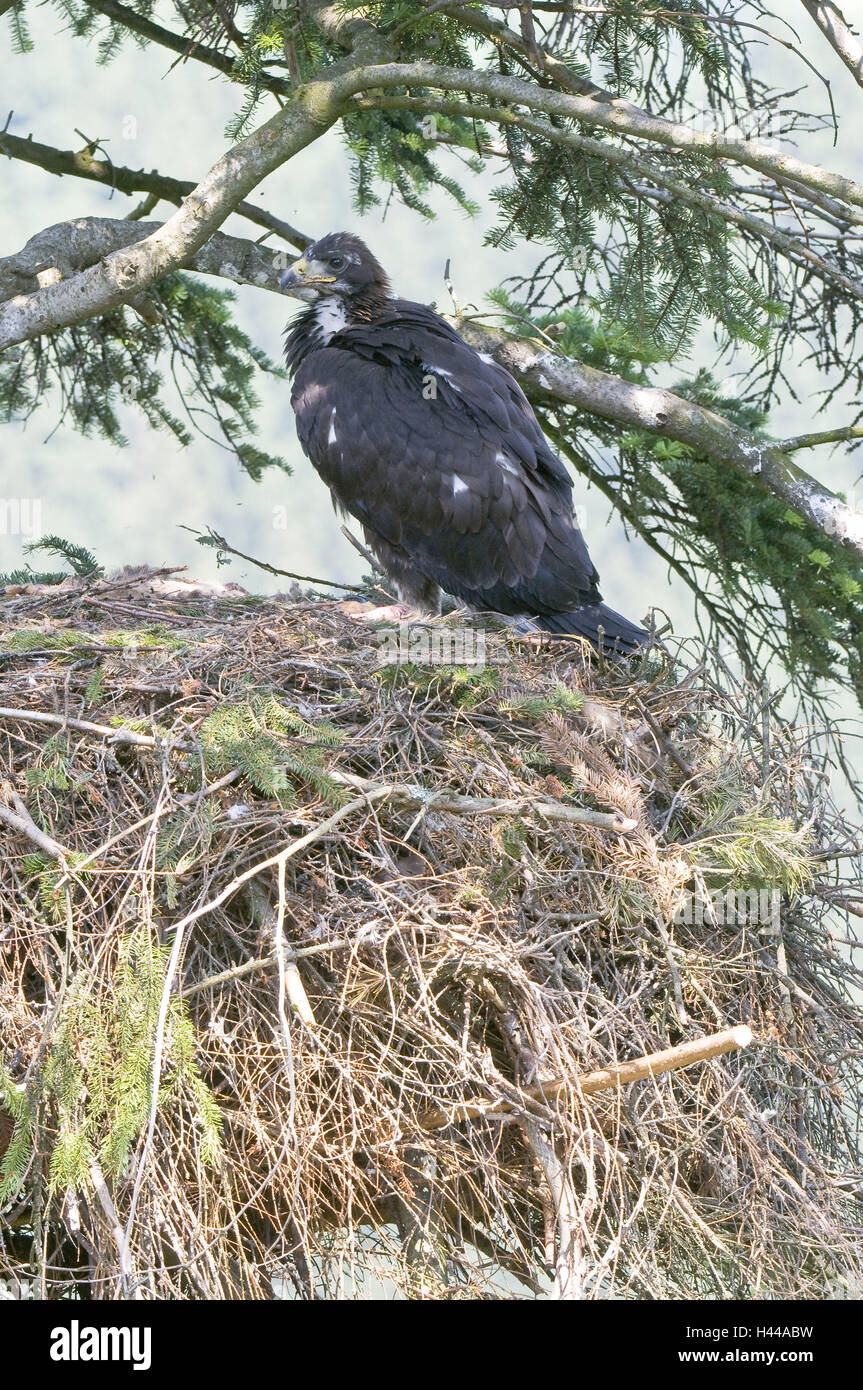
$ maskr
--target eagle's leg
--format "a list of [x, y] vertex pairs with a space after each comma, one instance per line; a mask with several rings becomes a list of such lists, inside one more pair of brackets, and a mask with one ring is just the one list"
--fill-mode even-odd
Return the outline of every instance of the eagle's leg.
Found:
[[364, 621], [390, 621], [403, 622], [413, 618], [420, 618], [440, 615], [441, 593], [439, 586], [418, 572], [401, 548], [392, 545], [364, 527], [364, 533], [370, 547], [381, 564], [388, 578], [394, 582], [398, 596], [398, 603], [384, 606], [367, 611], [357, 616]]

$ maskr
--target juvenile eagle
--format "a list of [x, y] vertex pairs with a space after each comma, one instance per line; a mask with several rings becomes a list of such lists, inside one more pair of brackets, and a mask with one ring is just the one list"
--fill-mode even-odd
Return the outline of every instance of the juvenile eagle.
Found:
[[647, 633], [601, 603], [596, 572], [573, 514], [571, 478], [547, 443], [524, 393], [505, 369], [470, 347], [442, 318], [424, 305], [392, 297], [386, 273], [365, 244], [354, 235], [334, 232], [318, 241], [280, 277], [280, 288], [310, 305], [288, 328], [285, 360], [294, 377], [291, 399], [301, 446], [331, 491], [335, 503], [360, 521], [367, 543], [395, 585], [401, 605], [438, 613], [442, 590], [479, 609], [535, 618], [543, 631], [578, 634], [630, 652], [646, 641]]

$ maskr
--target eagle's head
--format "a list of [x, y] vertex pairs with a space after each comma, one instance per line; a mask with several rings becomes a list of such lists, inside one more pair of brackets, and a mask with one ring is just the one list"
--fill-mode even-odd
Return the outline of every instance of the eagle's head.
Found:
[[366, 304], [387, 298], [389, 290], [389, 281], [381, 265], [361, 239], [350, 233], [340, 232], [326, 235], [308, 248], [304, 254], [281, 275], [279, 283], [283, 292], [312, 304], [323, 298], [341, 298], [348, 306]]

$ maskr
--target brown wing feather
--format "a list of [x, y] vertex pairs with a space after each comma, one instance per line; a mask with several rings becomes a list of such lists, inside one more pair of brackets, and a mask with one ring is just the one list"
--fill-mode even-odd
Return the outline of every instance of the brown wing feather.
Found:
[[569, 476], [547, 444], [527, 400], [513, 379], [496, 364], [483, 360], [429, 309], [397, 302], [386, 320], [341, 331], [331, 345], [308, 354], [297, 371], [292, 396], [301, 444], [339, 503], [373, 532], [406, 552], [420, 573], [465, 601], [504, 612], [558, 613], [596, 595], [597, 576], [573, 517]]

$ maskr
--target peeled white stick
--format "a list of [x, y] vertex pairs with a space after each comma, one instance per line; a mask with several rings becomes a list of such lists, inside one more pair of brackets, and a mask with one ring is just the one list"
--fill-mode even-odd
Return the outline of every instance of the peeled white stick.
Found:
[[315, 1017], [297, 966], [294, 962], [287, 961], [284, 968], [285, 990], [291, 1004], [303, 1023], [312, 1028], [316, 1026]]
[[[532, 1100], [549, 1101], [569, 1086], [587, 1095], [642, 1080], [673, 1070], [683, 1068], [719, 1055], [751, 1045], [755, 1037], [747, 1025], [738, 1025], [715, 1034], [590, 1073], [573, 1080], [557, 1077], [524, 1088], [524, 1095]], [[420, 1119], [423, 1129], [433, 1130], [466, 1120], [477, 1118], [490, 1111], [511, 1111], [515, 1108], [512, 1102], [502, 1099], [485, 1101], [479, 1104], [455, 1106], [449, 1111], [438, 1109], [428, 1111]]]

